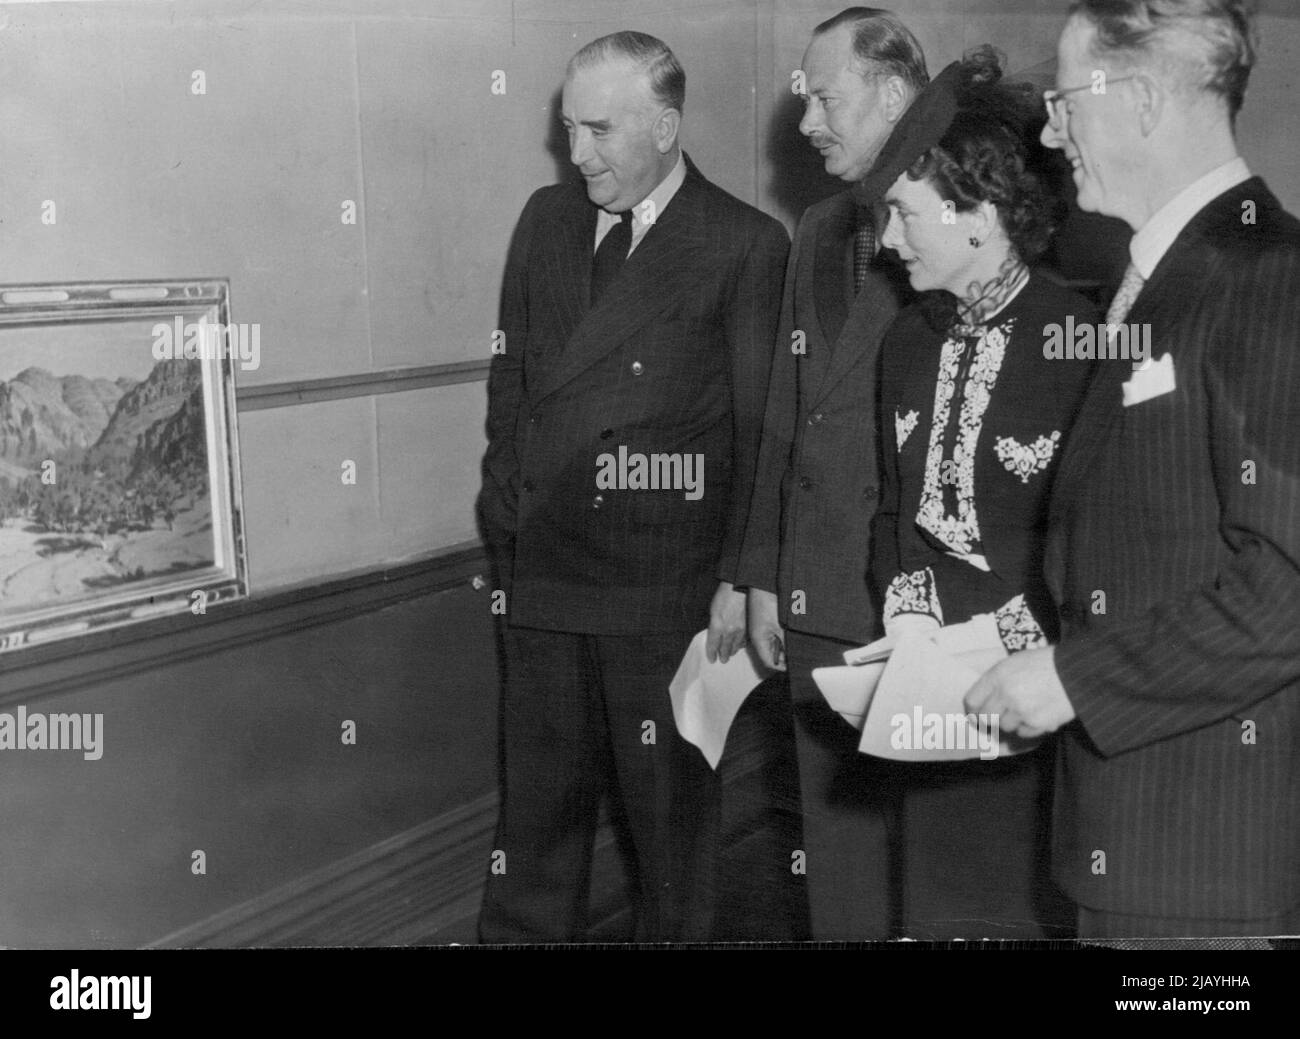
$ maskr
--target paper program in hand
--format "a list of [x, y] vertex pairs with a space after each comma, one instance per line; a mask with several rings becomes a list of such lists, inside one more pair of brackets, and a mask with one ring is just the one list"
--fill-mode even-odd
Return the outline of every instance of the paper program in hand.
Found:
[[674, 719], [679, 733], [688, 742], [698, 747], [711, 767], [716, 770], [724, 749], [729, 730], [744, 701], [766, 676], [756, 667], [748, 647], [732, 655], [727, 662], [707, 660], [706, 649], [707, 631], [701, 631], [693, 639], [669, 687]]
[[998, 649], [977, 648], [950, 654], [928, 637], [905, 635], [899, 639], [872, 698], [858, 749], [873, 756], [904, 761], [941, 761], [979, 758], [985, 760], [1022, 753], [1036, 746], [1038, 741], [1002, 737], [995, 716], [977, 716], [966, 711], [964, 697], [986, 668], [1006, 653]]

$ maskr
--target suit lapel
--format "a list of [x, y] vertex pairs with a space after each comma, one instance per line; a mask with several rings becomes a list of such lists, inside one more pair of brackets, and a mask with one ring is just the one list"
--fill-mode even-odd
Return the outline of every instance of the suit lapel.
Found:
[[814, 251], [813, 274], [813, 296], [816, 318], [826, 343], [833, 345], [838, 341], [844, 325], [850, 302], [845, 293], [846, 280], [845, 261], [850, 239], [856, 228], [856, 204], [851, 193], [846, 191], [832, 197], [836, 205], [830, 209], [818, 228]]
[[[1240, 212], [1238, 200], [1254, 181], [1249, 181], [1208, 204], [1185, 228], [1160, 261], [1134, 302], [1123, 323], [1130, 325], [1151, 324], [1154, 360], [1163, 352], [1177, 353], [1177, 340], [1169, 340], [1157, 345], [1157, 334], [1160, 329], [1177, 323], [1189, 302], [1187, 292], [1195, 292], [1203, 281], [1207, 258], [1200, 238], [1208, 222], [1221, 218], [1224, 212]], [[1107, 435], [1123, 414], [1121, 385], [1133, 376], [1132, 362], [1125, 360], [1101, 361], [1075, 423], [1057, 478], [1059, 485], [1079, 494], [1086, 476], [1098, 459]]]
[[844, 323], [818, 385], [814, 400], [832, 392], [855, 366], [869, 360], [873, 362], [884, 333], [897, 314], [901, 289], [895, 280], [900, 272], [892, 270], [878, 259], [869, 270], [862, 288], [852, 300]]
[[597, 208], [588, 201], [584, 188], [576, 187], [559, 225], [549, 239], [544, 256], [548, 262], [555, 301], [561, 313], [562, 327], [575, 328], [579, 325], [588, 306], [593, 258]]
[[[686, 179], [625, 263], [596, 306], [585, 309], [561, 355], [555, 357], [534, 386], [535, 401], [550, 395], [606, 356], [668, 308], [676, 304], [691, 284], [699, 281], [703, 272], [697, 255], [702, 251], [709, 216], [705, 202], [706, 182], [689, 161]], [[580, 290], [580, 307], [586, 308], [595, 230], [595, 207], [587, 204], [588, 218], [581, 222], [586, 229], [585, 265], [582, 271], [570, 270], [569, 284], [559, 291], [568, 304]], [[572, 243], [561, 250], [566, 258], [577, 254]]]

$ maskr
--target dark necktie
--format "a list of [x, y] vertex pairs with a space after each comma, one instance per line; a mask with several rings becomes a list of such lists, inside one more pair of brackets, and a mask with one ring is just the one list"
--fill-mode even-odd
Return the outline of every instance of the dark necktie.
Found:
[[873, 213], [870, 208], [859, 206], [857, 212], [857, 226], [855, 231], [853, 261], [854, 288], [855, 294], [860, 292], [865, 281], [867, 270], [874, 256], [876, 243]]
[[604, 292], [614, 280], [627, 258], [632, 239], [631, 225], [632, 221], [632, 212], [630, 208], [620, 213], [620, 223], [610, 228], [601, 241], [593, 259], [590, 295], [590, 303], [594, 306]]

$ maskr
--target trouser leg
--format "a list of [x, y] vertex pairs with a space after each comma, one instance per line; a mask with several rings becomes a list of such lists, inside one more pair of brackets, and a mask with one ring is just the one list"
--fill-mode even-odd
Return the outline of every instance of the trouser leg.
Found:
[[590, 636], [508, 627], [504, 630], [505, 678], [502, 693], [503, 758], [502, 797], [494, 850], [479, 922], [480, 940], [487, 942], [577, 941], [584, 935], [594, 836], [608, 769], [605, 724]]
[[685, 633], [645, 636], [596, 636], [600, 681], [621, 804], [636, 852], [642, 900], [637, 929], [638, 940], [689, 940], [709, 937], [720, 784], [698, 750], [677, 735], [668, 688], [692, 637]]
[[896, 880], [890, 850], [890, 829], [896, 790], [891, 765], [858, 753], [859, 733], [828, 705], [810, 674], [815, 667], [843, 665], [843, 652], [853, 644], [787, 630], [786, 647], [803, 813], [803, 827], [806, 858], [806, 883], [812, 939], [820, 940], [868, 940], [889, 938], [893, 923]]

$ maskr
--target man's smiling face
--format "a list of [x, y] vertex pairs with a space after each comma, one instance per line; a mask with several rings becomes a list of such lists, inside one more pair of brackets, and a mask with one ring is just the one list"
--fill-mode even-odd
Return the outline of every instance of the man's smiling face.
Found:
[[616, 60], [574, 70], [564, 83], [560, 116], [569, 138], [570, 159], [583, 175], [591, 201], [614, 214], [631, 208], [644, 199], [660, 180], [663, 155], [653, 133], [655, 119], [662, 107], [652, 95], [647, 75], [625, 62]]
[[[1072, 90], [1057, 102], [1059, 113], [1055, 126], [1050, 120], [1044, 126], [1040, 139], [1045, 146], [1063, 151], [1072, 166], [1080, 209], [1112, 216], [1123, 216], [1127, 210], [1132, 152], [1128, 142], [1134, 116], [1120, 95], [1127, 84], [1119, 83], [1109, 89], [1116, 77], [1103, 68], [1090, 48], [1096, 30], [1084, 16], [1071, 16], [1058, 42], [1057, 90]], [[1100, 72], [1103, 92], [1094, 92], [1091, 86]], [[1081, 91], [1072, 88], [1089, 86]]]

